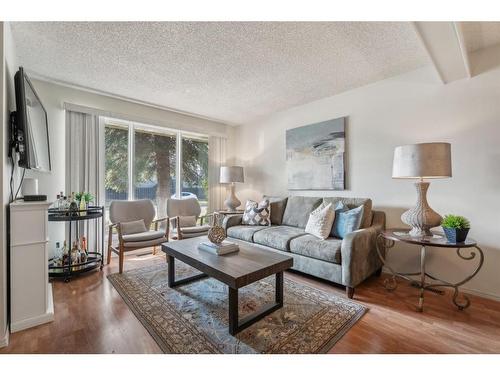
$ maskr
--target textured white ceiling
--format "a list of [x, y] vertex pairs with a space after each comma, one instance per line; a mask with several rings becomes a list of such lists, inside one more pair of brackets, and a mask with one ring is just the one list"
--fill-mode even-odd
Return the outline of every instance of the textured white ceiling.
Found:
[[415, 69], [428, 63], [427, 57], [410, 23], [362, 22], [233, 22], [89, 23], [57, 22], [29, 23], [11, 23], [19, 61], [26, 69], [39, 75], [61, 81], [181, 110], [236, 124], [246, 123], [280, 110], [309, 102]]
[[500, 43], [500, 22], [461, 22], [462, 31], [464, 36], [466, 46], [468, 51], [471, 52]]

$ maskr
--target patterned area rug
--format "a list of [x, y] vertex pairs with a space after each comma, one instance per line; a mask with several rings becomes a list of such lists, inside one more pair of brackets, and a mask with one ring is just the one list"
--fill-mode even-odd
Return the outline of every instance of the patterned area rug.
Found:
[[[285, 299], [284, 307], [270, 314], [235, 336], [231, 336], [228, 331], [227, 286], [212, 278], [204, 279], [171, 289], [167, 285], [167, 264], [161, 264], [122, 273], [109, 275], [108, 278], [125, 301], [165, 353], [325, 353], [360, 319], [367, 309], [358, 303], [290, 280], [285, 277], [284, 292]], [[240, 318], [258, 309], [261, 305], [274, 300], [274, 277], [269, 277], [239, 290]], [[195, 275], [197, 271], [177, 260], [176, 265], [176, 277]]]

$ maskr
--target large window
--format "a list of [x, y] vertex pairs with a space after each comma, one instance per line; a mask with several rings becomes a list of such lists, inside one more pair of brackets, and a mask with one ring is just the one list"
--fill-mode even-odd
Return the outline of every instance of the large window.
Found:
[[182, 136], [182, 144], [181, 148], [182, 160], [182, 197], [196, 196], [198, 199], [202, 208], [202, 215], [207, 214], [208, 202], [208, 139], [187, 134]]
[[127, 200], [129, 197], [128, 154], [129, 132], [128, 127], [117, 123], [107, 122], [105, 125], [105, 201], [107, 209], [112, 200]]
[[208, 137], [200, 135], [171, 130], [160, 127], [134, 123], [105, 118], [103, 122], [105, 129], [105, 182], [106, 208], [114, 200], [151, 199], [156, 207], [158, 217], [166, 216], [166, 200], [171, 197], [184, 198], [195, 197], [199, 200], [202, 207], [202, 214], [206, 213], [208, 202]]
[[155, 204], [159, 216], [166, 216], [166, 203], [168, 198], [175, 197], [176, 190], [175, 186], [176, 164], [176, 133], [164, 133], [152, 131], [145, 128], [135, 127], [134, 138], [134, 185], [134, 199], [141, 199], [147, 198], [152, 200]]

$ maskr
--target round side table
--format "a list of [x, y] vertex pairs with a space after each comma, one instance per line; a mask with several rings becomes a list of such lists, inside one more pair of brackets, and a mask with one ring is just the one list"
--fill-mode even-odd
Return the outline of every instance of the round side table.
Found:
[[[452, 243], [448, 242], [445, 236], [438, 234], [433, 234], [433, 236], [413, 237], [409, 235], [407, 229], [390, 229], [380, 233], [377, 238], [376, 245], [377, 251], [380, 258], [384, 265], [389, 269], [392, 274], [390, 278], [384, 280], [384, 285], [387, 290], [394, 290], [397, 286], [397, 277], [407, 280], [414, 286], [420, 288], [420, 296], [417, 311], [422, 312], [424, 301], [424, 291], [427, 290], [441, 294], [445, 293], [435, 287], [449, 287], [454, 289], [452, 301], [460, 311], [470, 306], [470, 301], [466, 296], [462, 294], [462, 301], [459, 301], [459, 287], [470, 280], [478, 273], [482, 266], [484, 261], [484, 257], [483, 252], [474, 240], [468, 238], [465, 242], [459, 243]], [[440, 279], [430, 274], [426, 270], [426, 247], [433, 247], [449, 249], [455, 249], [457, 255], [464, 260], [473, 260], [479, 253], [479, 262], [476, 269], [469, 275], [461, 281], [457, 283], [452, 283]], [[420, 268], [420, 272], [406, 273], [399, 273], [394, 271], [391, 267], [386, 264], [385, 260], [388, 250], [394, 246], [396, 242], [401, 242], [421, 246]], [[380, 249], [382, 243], [385, 247], [385, 258]], [[465, 249], [469, 249], [469, 254], [465, 255], [461, 253]], [[418, 280], [413, 279], [411, 276], [418, 276]], [[432, 280], [429, 283], [427, 277]]]

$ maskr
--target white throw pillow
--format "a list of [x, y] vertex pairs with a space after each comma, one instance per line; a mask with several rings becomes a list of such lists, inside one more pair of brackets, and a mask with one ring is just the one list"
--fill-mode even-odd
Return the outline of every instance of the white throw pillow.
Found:
[[327, 206], [323, 203], [316, 209], [310, 213], [308, 221], [305, 230], [305, 232], [313, 235], [321, 239], [326, 239], [330, 234], [335, 217], [335, 213], [330, 202]]

